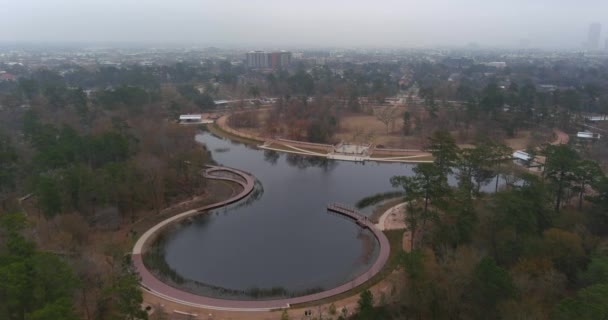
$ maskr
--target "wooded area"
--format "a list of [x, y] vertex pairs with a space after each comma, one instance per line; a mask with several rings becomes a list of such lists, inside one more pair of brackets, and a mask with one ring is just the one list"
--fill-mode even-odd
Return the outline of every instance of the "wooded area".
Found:
[[[608, 315], [608, 242], [608, 180], [595, 161], [582, 160], [574, 149], [568, 145], [546, 146], [541, 153], [547, 156], [546, 168], [541, 175], [507, 170], [509, 149], [489, 141], [482, 141], [470, 149], [459, 149], [448, 132], [437, 131], [429, 140], [427, 149], [434, 154], [435, 163], [418, 165], [414, 170], [414, 176], [392, 177], [391, 182], [405, 191], [406, 223], [411, 233], [413, 249], [402, 257], [402, 265], [407, 275], [399, 296], [393, 304], [369, 308], [352, 319], [586, 319], [601, 319]], [[495, 178], [504, 177], [506, 184], [494, 193], [480, 193], [480, 187]], [[448, 174], [455, 174], [457, 186], [448, 185]]]
[[[608, 312], [608, 180], [601, 169], [607, 166], [606, 139], [597, 142], [530, 146], [530, 152], [546, 157], [544, 170], [538, 174], [513, 169], [504, 139], [524, 130], [549, 132], [556, 127], [572, 134], [582, 127], [584, 112], [608, 113], [607, 71], [603, 65], [587, 68], [567, 64], [559, 68], [522, 64], [498, 71], [476, 64], [461, 70], [460, 81], [445, 80], [455, 70], [446, 63], [343, 63], [337, 70], [324, 66], [298, 66], [292, 69], [260, 73], [222, 60], [163, 66], [102, 67], [92, 70], [76, 67], [64, 74], [46, 69], [20, 70], [18, 65], [6, 70], [24, 75], [14, 82], [0, 84], [0, 208], [0, 319], [145, 319], [141, 309], [142, 296], [126, 255], [138, 234], [135, 227], [175, 203], [206, 195], [208, 183], [199, 174], [203, 165], [213, 162], [205, 148], [194, 141], [197, 127], [181, 127], [172, 121], [181, 113], [213, 111], [215, 99], [273, 96], [277, 99], [265, 119], [258, 118], [256, 109], [234, 113], [229, 124], [244, 128], [260, 128], [268, 134], [315, 142], [333, 142], [344, 115], [372, 114], [384, 124], [389, 135], [419, 136], [436, 161], [416, 166], [413, 176], [394, 177], [390, 182], [405, 193], [408, 226], [414, 250], [401, 258], [401, 266], [407, 275], [396, 303], [378, 306], [378, 299], [365, 292], [361, 297], [358, 319], [604, 319]], [[562, 87], [551, 92], [539, 91], [529, 78], [558, 82]], [[398, 112], [385, 101], [398, 93], [406, 98]], [[460, 149], [455, 140], [463, 138], [472, 146]], [[399, 83], [402, 73], [410, 74], [412, 81]], [[392, 130], [394, 121], [402, 123], [401, 130]], [[492, 70], [494, 77], [480, 76]], [[495, 193], [482, 192], [484, 186]]]
[[[49, 71], [41, 71], [28, 79], [23, 79], [14, 88], [3, 91], [3, 102], [14, 98], [28, 107], [13, 106], [3, 115], [0, 137], [0, 209], [2, 221], [0, 229], [0, 319], [141, 319], [147, 316], [141, 308], [142, 298], [137, 274], [133, 274], [127, 254], [137, 235], [133, 228], [139, 222], [155, 216], [170, 205], [205, 194], [206, 181], [199, 172], [211, 161], [206, 150], [193, 139], [197, 128], [183, 127], [166, 120], [165, 98], [161, 95], [159, 83], [152, 85], [143, 80], [145, 72], [135, 77], [142, 80], [89, 94], [78, 88], [68, 87], [71, 78], [63, 78]], [[96, 77], [104, 78], [106, 74], [103, 70]], [[28, 194], [21, 202], [16, 199]]]

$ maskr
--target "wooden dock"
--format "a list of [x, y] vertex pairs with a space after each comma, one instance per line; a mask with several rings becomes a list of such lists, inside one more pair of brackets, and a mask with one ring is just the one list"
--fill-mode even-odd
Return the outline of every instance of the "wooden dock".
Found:
[[352, 219], [361, 227], [366, 228], [372, 229], [373, 225], [367, 216], [363, 215], [354, 208], [342, 204], [336, 203], [328, 205], [327, 209], [333, 212], [339, 213]]

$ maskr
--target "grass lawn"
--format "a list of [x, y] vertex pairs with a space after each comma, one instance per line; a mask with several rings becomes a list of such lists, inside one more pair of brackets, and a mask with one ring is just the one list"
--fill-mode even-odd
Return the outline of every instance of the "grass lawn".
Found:
[[207, 125], [207, 130], [212, 133], [219, 136], [227, 138], [234, 141], [240, 142], [245, 144], [256, 145], [256, 146], [264, 142], [263, 140], [258, 140], [246, 138], [230, 133], [222, 129], [216, 124], [211, 124]]

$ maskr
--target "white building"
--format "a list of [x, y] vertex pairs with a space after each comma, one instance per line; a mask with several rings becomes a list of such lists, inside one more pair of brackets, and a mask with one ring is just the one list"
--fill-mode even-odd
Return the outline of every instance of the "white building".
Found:
[[545, 161], [543, 157], [536, 157], [524, 151], [518, 150], [513, 153], [512, 156], [514, 163], [529, 168], [535, 168], [540, 171], [544, 165], [544, 161]]
[[514, 159], [527, 162], [532, 160], [533, 159], [531, 155], [529, 153], [522, 151], [515, 151], [512, 156], [513, 156]]
[[179, 120], [180, 123], [200, 123], [202, 119], [202, 115], [198, 114], [187, 114], [183, 115], [180, 115]]
[[213, 120], [209, 119], [204, 119], [201, 114], [183, 114], [185, 115], [180, 115], [179, 119], [179, 123], [182, 124], [209, 124], [214, 122]]
[[246, 63], [248, 67], [253, 68], [269, 68], [270, 66], [269, 58], [269, 54], [263, 51], [251, 51], [246, 54]]
[[505, 62], [488, 62], [486, 63], [483, 64], [490, 67], [498, 68], [496, 69], [502, 69], [507, 67], [507, 63]]
[[586, 131], [582, 132], [578, 132], [577, 134], [577, 138], [581, 139], [598, 140], [602, 137], [600, 136], [602, 135]]
[[586, 120], [594, 122], [599, 121], [608, 121], [608, 115], [588, 115], [590, 116], [585, 116], [585, 118]]
[[331, 152], [326, 156], [330, 159], [348, 161], [363, 162], [370, 159], [370, 151], [371, 145], [369, 144], [360, 145], [348, 143], [341, 142], [333, 147], [333, 152]]

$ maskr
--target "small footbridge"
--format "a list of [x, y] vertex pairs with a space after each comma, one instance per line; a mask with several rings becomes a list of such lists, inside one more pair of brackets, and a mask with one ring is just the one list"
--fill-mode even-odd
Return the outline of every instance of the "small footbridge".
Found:
[[365, 228], [374, 229], [374, 224], [370, 221], [368, 217], [359, 212], [354, 208], [338, 203], [332, 203], [327, 206], [328, 210], [345, 216], [354, 220], [360, 227]]

